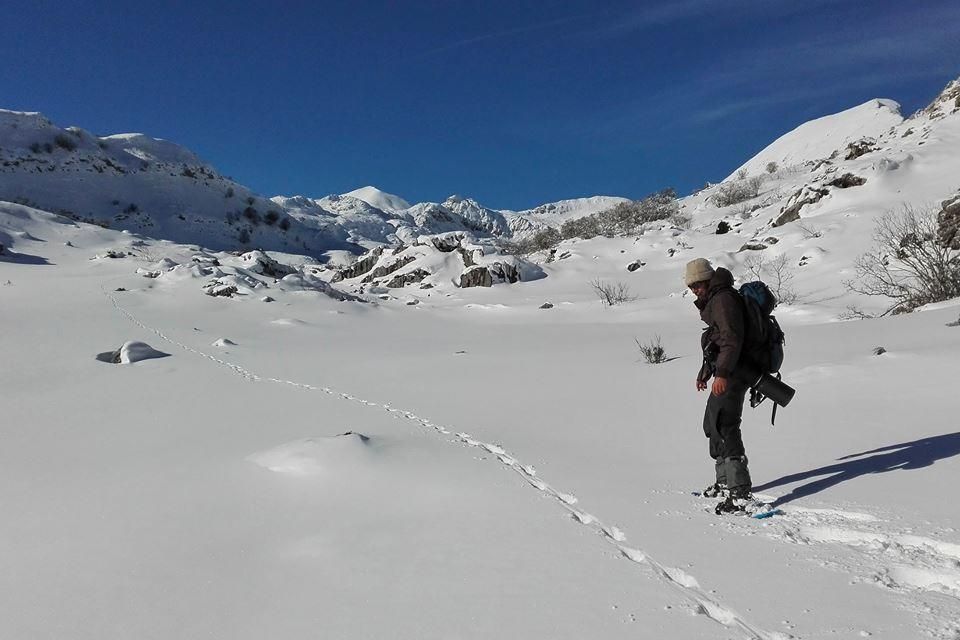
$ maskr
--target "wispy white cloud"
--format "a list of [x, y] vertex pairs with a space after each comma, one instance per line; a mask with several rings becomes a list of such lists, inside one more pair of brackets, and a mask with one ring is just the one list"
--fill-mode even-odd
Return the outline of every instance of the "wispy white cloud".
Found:
[[589, 31], [588, 35], [600, 37], [612, 37], [623, 36], [650, 29], [710, 16], [721, 18], [733, 22], [740, 20], [744, 17], [773, 16], [784, 18], [794, 14], [814, 11], [824, 5], [835, 4], [843, 0], [806, 0], [799, 2], [792, 0], [672, 0], [668, 2], [652, 3], [643, 3], [639, 6], [627, 11], [613, 15], [602, 25]]
[[406, 57], [407, 60], [426, 58], [437, 54], [493, 41], [505, 39], [538, 31], [548, 30], [569, 23], [584, 19], [584, 14], [559, 18], [537, 23], [503, 29], [449, 42], [436, 47], [416, 52]]
[[601, 130], [612, 132], [614, 127], [667, 114], [696, 126], [707, 125], [748, 112], [756, 112], [798, 103], [821, 101], [842, 93], [877, 91], [876, 97], [884, 97], [883, 92], [891, 83], [960, 75], [960, 44], [952, 27], [960, 20], [960, 5], [947, 5], [925, 12], [911, 13], [907, 19], [894, 21], [883, 15], [866, 15], [854, 31], [830, 30], [791, 42], [742, 51], [727, 57], [654, 95], [646, 95], [641, 102], [598, 124]]

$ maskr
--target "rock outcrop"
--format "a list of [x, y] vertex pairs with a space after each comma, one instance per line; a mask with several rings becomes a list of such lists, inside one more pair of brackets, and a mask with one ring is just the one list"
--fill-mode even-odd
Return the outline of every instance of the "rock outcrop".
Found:
[[265, 276], [279, 279], [296, 272], [296, 269], [288, 265], [283, 264], [272, 258], [262, 251], [256, 250], [243, 253], [240, 257], [243, 262], [243, 267], [249, 271]]
[[377, 279], [390, 274], [404, 267], [412, 262], [416, 261], [417, 256], [408, 255], [388, 264], [375, 267], [360, 281], [363, 283], [370, 283]]
[[493, 279], [489, 270], [485, 266], [476, 265], [467, 268], [461, 273], [458, 286], [462, 288], [477, 287], [491, 287], [493, 284]]
[[955, 250], [960, 250], [960, 195], [958, 195], [946, 200], [941, 203], [941, 210], [937, 215], [937, 240], [940, 245]]
[[383, 252], [383, 247], [377, 247], [365, 255], [360, 257], [356, 262], [336, 272], [331, 281], [336, 282], [343, 280], [355, 278], [365, 274], [375, 267]]
[[843, 189], [857, 186], [861, 186], [866, 183], [866, 179], [855, 175], [851, 173], [845, 173], [844, 175], [829, 182], [827, 185]]
[[829, 194], [829, 190], [822, 188], [811, 187], [807, 185], [790, 197], [782, 210], [780, 215], [777, 219], [773, 221], [772, 226], [777, 227], [800, 219], [800, 211], [804, 205], [817, 203], [825, 196]]
[[847, 144], [844, 160], [853, 160], [873, 151], [876, 149], [876, 141], [871, 138], [863, 138], [863, 139]]
[[426, 269], [419, 268], [406, 273], [397, 275], [387, 282], [385, 286], [388, 288], [401, 288], [410, 284], [414, 284], [420, 282], [431, 274]]

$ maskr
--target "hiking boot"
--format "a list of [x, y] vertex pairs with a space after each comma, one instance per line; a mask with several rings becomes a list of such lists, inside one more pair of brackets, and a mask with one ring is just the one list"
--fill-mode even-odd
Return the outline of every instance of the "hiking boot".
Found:
[[720, 515], [727, 514], [756, 516], [756, 514], [775, 511], [775, 509], [772, 505], [758, 498], [752, 494], [748, 486], [730, 488], [728, 496], [718, 504], [715, 509], [715, 514]]
[[724, 484], [716, 482], [704, 489], [701, 493], [702, 497], [710, 498], [721, 497], [725, 497], [729, 495], [728, 487]]
[[745, 501], [741, 499], [735, 499], [731, 496], [727, 496], [725, 499], [720, 501], [715, 508], [715, 513], [718, 515], [731, 514], [742, 514], [746, 513], [745, 505]]

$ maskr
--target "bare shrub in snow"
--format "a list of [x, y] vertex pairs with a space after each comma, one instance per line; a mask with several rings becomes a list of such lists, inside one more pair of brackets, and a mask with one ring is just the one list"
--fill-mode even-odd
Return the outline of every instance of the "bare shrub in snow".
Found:
[[738, 180], [744, 180], [748, 177], [748, 172], [746, 168], [743, 168], [739, 169], [736, 175]]
[[661, 343], [661, 337], [657, 334], [652, 341], [646, 344], [641, 343], [638, 339], [634, 339], [645, 361], [650, 364], [658, 364], [666, 362], [669, 359], [664, 348]]
[[822, 232], [818, 230], [811, 224], [798, 221], [796, 226], [803, 234], [805, 239], [813, 239], [818, 238], [822, 236]]
[[636, 300], [636, 296], [633, 296], [628, 286], [624, 282], [608, 283], [598, 279], [590, 283], [595, 293], [604, 305], [613, 306]]
[[938, 242], [936, 212], [931, 210], [919, 211], [907, 205], [895, 212], [888, 212], [877, 221], [873, 236], [874, 247], [855, 261], [857, 279], [845, 283], [849, 290], [860, 294], [890, 298], [894, 302], [883, 314], [908, 312], [922, 305], [960, 297], [960, 251]]
[[795, 270], [790, 264], [786, 254], [780, 254], [770, 259], [765, 258], [762, 250], [744, 259], [743, 266], [745, 272], [742, 280], [746, 281], [755, 280], [761, 280], [767, 284], [779, 303], [788, 304], [795, 304], [801, 301], [801, 297], [794, 289], [792, 283], [795, 277]]
[[77, 148], [77, 144], [74, 139], [67, 135], [63, 134], [57, 134], [54, 139], [54, 143], [59, 147], [68, 151], [72, 151]]
[[749, 178], [742, 178], [732, 182], [728, 182], [721, 185], [716, 193], [712, 197], [715, 205], [719, 207], [724, 207], [738, 204], [757, 197], [764, 180], [763, 176], [756, 176]]
[[551, 227], [537, 232], [529, 236], [517, 240], [507, 241], [501, 244], [501, 247], [505, 253], [515, 255], [527, 255], [539, 251], [548, 250], [556, 246], [563, 239], [560, 230]]
[[624, 236], [637, 233], [643, 225], [663, 220], [671, 220], [680, 213], [676, 191], [670, 187], [639, 200], [619, 203], [611, 208], [586, 217], [564, 223], [560, 229], [561, 236], [565, 239], [576, 237], [587, 239], [601, 235], [608, 237]]
[[689, 215], [679, 211], [677, 213], [670, 217], [669, 221], [675, 227], [686, 230], [691, 228], [692, 222], [692, 217]]
[[560, 230], [561, 234], [564, 239], [576, 238], [589, 239], [600, 235], [600, 227], [596, 215], [592, 215], [568, 221], [562, 224]]
[[773, 161], [766, 163], [765, 169], [768, 174], [773, 174], [777, 172], [779, 167], [777, 163]]

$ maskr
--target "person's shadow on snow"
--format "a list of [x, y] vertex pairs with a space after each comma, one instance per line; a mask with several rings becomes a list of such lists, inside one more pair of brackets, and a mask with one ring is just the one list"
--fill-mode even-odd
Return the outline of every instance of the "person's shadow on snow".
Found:
[[772, 504], [776, 506], [815, 494], [843, 482], [865, 475], [891, 471], [916, 469], [932, 465], [938, 460], [949, 458], [960, 454], [960, 432], [956, 432], [889, 446], [849, 455], [839, 458], [838, 463], [812, 470], [788, 475], [753, 488], [757, 492], [814, 478], [820, 478], [795, 488], [789, 493], [776, 499]]

